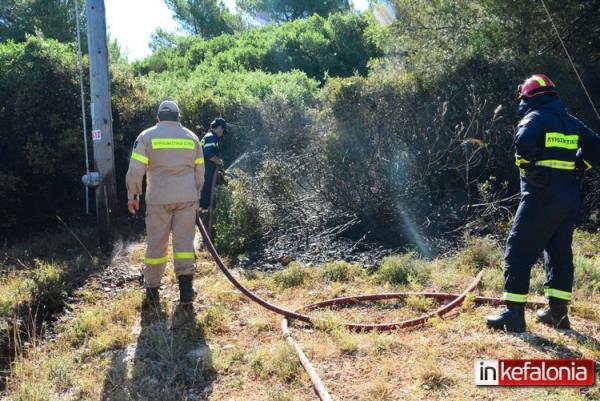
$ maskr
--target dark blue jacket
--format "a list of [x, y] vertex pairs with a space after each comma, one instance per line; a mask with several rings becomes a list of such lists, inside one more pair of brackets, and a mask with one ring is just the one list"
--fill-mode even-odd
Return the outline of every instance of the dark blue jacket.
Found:
[[214, 173], [218, 166], [209, 160], [215, 156], [221, 158], [220, 139], [216, 133], [211, 129], [202, 139], [200, 143], [203, 149], [203, 153], [205, 162], [205, 178], [204, 189], [206, 189], [206, 193], [209, 194], [212, 183]]
[[572, 177], [574, 183], [575, 173], [575, 167], [578, 150], [586, 156], [592, 163], [600, 159], [600, 137], [576, 118], [568, 114], [561, 100], [556, 96], [542, 94], [520, 104], [520, 112], [522, 116], [514, 142], [516, 163], [523, 173], [525, 184], [527, 183], [526, 176], [533, 177], [538, 173], [542, 173], [546, 180], [553, 177]]
[[214, 131], [210, 130], [202, 139], [200, 143], [203, 149], [203, 153], [205, 161], [207, 161], [214, 156], [221, 157], [220, 146], [220, 139]]

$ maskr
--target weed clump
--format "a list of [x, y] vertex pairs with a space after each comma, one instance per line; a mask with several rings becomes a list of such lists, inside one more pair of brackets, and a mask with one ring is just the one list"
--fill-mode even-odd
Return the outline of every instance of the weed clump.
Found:
[[333, 334], [335, 343], [342, 354], [351, 355], [356, 353], [358, 349], [358, 344], [359, 340], [357, 337], [357, 335], [344, 328], [340, 328], [335, 330]]
[[271, 348], [262, 348], [253, 352], [250, 357], [250, 365], [251, 369], [255, 374], [264, 379], [274, 376], [285, 382], [291, 382], [296, 380], [299, 376], [302, 370], [301, 364], [293, 351], [284, 343], [280, 343]]
[[299, 287], [303, 285], [308, 282], [311, 277], [311, 273], [308, 268], [297, 262], [292, 262], [289, 267], [283, 270], [274, 273], [273, 278], [273, 283], [280, 288], [285, 289], [290, 288]]
[[464, 249], [457, 253], [454, 258], [456, 263], [463, 267], [471, 267], [479, 270], [488, 267], [498, 267], [502, 265], [503, 255], [500, 246], [491, 238], [486, 237], [482, 238], [467, 238]]
[[231, 322], [231, 317], [227, 308], [220, 304], [214, 304], [209, 306], [206, 310], [202, 321], [205, 329], [209, 332], [214, 333], [223, 333], [229, 331], [229, 325]]
[[600, 294], [600, 265], [597, 257], [589, 258], [581, 256], [576, 256], [574, 260], [575, 267], [574, 274], [574, 287], [580, 291], [585, 292], [591, 295]]
[[391, 334], [385, 334], [374, 332], [371, 336], [371, 348], [373, 352], [377, 355], [381, 355], [395, 347], [396, 343], [396, 337]]
[[413, 253], [409, 253], [402, 255], [394, 255], [383, 258], [381, 266], [375, 274], [376, 280], [381, 283], [388, 283], [394, 285], [399, 285], [406, 284], [410, 282], [421, 283], [426, 283], [429, 279], [430, 274], [424, 261], [420, 259]]
[[31, 295], [31, 300], [41, 307], [41, 310], [50, 313], [60, 310], [67, 295], [65, 289], [64, 274], [64, 266], [47, 263], [39, 259], [35, 259], [35, 263], [36, 267], [33, 271], [30, 279], [26, 281], [26, 285], [27, 289]]
[[342, 320], [338, 314], [331, 310], [319, 312], [313, 321], [314, 327], [318, 330], [326, 332], [333, 332], [341, 329], [343, 324]]
[[410, 308], [419, 311], [423, 312], [431, 310], [434, 304], [433, 298], [430, 298], [418, 295], [411, 295], [406, 298], [406, 305]]
[[298, 399], [297, 398], [290, 394], [290, 392], [284, 389], [277, 389], [275, 390], [271, 390], [268, 395], [266, 399], [263, 401], [295, 401]]
[[451, 386], [454, 382], [451, 378], [445, 375], [443, 371], [432, 363], [426, 363], [426, 366], [422, 368], [420, 374], [420, 378], [422, 387], [428, 390], [443, 390]]
[[359, 265], [355, 264], [351, 264], [347, 262], [343, 261], [337, 261], [328, 263], [322, 266], [322, 272], [321, 274], [323, 279], [333, 282], [349, 282], [354, 280], [355, 278], [364, 276], [365, 272]]

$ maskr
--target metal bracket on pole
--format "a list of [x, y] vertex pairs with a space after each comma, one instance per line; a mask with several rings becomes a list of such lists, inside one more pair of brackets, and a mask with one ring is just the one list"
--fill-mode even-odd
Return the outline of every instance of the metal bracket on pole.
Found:
[[99, 173], [97, 172], [90, 172], [90, 173], [83, 175], [81, 179], [82, 183], [87, 187], [91, 188], [95, 188], [102, 184], [102, 179]]

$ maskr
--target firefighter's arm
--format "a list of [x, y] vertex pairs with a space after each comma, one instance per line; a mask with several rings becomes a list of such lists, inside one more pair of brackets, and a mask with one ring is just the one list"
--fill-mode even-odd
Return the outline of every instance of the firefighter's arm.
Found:
[[217, 140], [214, 136], [207, 136], [201, 141], [202, 146], [202, 150], [204, 153], [204, 160], [208, 160], [216, 164], [215, 160], [221, 160], [217, 156], [217, 149], [218, 145]]
[[203, 186], [204, 185], [205, 163], [202, 147], [199, 142], [196, 147], [195, 170], [195, 175], [196, 189], [198, 194], [198, 198], [200, 198], [200, 194]]
[[139, 208], [139, 198], [142, 192], [143, 178], [146, 172], [149, 160], [143, 134], [140, 134], [136, 140], [134, 146], [131, 156], [128, 170], [126, 176], [126, 184], [128, 196], [128, 208], [130, 213], [135, 214]]
[[580, 126], [579, 132], [580, 142], [580, 148], [577, 153], [576, 164], [577, 170], [584, 171], [592, 168], [592, 166], [600, 163], [600, 136], [588, 127], [582, 121], [577, 120]]
[[590, 157], [586, 156], [585, 150], [584, 152], [582, 148], [579, 148], [577, 152], [576, 157], [575, 164], [577, 173], [578, 172], [583, 172], [588, 170], [592, 168], [593, 164], [587, 159], [591, 159]]
[[540, 134], [543, 133], [540, 116], [535, 113], [531, 113], [518, 123], [518, 130], [515, 136], [514, 142], [515, 154], [515, 163], [517, 167], [522, 170], [526, 170], [535, 165], [535, 159], [538, 152]]
[[218, 166], [223, 166], [223, 161], [217, 155], [217, 145], [218, 147], [217, 141], [214, 137], [208, 136], [202, 140], [201, 144], [203, 149], [204, 159], [205, 161], [209, 161], [214, 164]]

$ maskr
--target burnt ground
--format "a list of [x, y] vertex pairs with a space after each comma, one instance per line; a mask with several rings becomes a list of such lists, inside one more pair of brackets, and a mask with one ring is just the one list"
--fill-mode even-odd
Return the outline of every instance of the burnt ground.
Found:
[[358, 263], [368, 269], [375, 268], [385, 256], [398, 251], [398, 249], [387, 249], [382, 246], [364, 241], [356, 241], [348, 238], [315, 236], [299, 240], [293, 235], [280, 237], [270, 242], [263, 250], [240, 255], [235, 260], [236, 267], [255, 269], [262, 271], [271, 271], [280, 269], [293, 261], [298, 261], [304, 264], [316, 264], [336, 260], [342, 260], [354, 263]]

